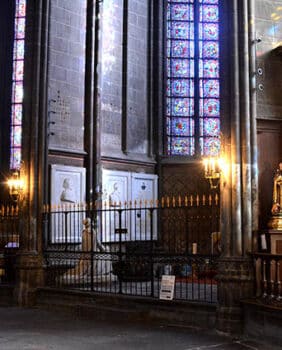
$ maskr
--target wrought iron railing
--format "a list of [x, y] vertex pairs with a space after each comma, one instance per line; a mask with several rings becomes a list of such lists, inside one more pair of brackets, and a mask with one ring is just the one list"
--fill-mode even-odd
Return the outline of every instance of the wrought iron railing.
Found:
[[[163, 274], [170, 274], [176, 276], [175, 291], [175, 299], [213, 302], [217, 302], [216, 259], [220, 249], [219, 216], [219, 202], [217, 196], [189, 196], [182, 198], [167, 198], [154, 202], [102, 203], [94, 205], [46, 206], [43, 214], [44, 236], [45, 240], [44, 251], [46, 262], [46, 285], [67, 288], [71, 288], [101, 292], [117, 293], [143, 296], [158, 297], [160, 288], [160, 279]], [[86, 230], [82, 223], [86, 223]]]
[[2, 205], [0, 208], [0, 283], [9, 283], [15, 281], [15, 255], [19, 247], [20, 239], [19, 231], [18, 206], [6, 206]]

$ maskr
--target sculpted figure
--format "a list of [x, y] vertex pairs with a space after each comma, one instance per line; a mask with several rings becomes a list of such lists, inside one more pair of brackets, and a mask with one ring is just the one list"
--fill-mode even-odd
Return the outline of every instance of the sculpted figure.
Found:
[[275, 215], [281, 213], [282, 213], [282, 162], [280, 162], [279, 165], [279, 170], [278, 168], [274, 177], [273, 192], [273, 203], [271, 211], [273, 215]]
[[[72, 268], [65, 272], [65, 274], [58, 279], [62, 283], [68, 282], [69, 283], [83, 282], [86, 283], [90, 279], [91, 273], [91, 267], [94, 276], [93, 283], [101, 283], [112, 282], [116, 280], [116, 276], [112, 275], [112, 269], [111, 256], [106, 254], [110, 251], [98, 239], [96, 231], [93, 229], [91, 229], [91, 222], [90, 218], [85, 218], [83, 221], [84, 228], [82, 232], [82, 236], [81, 249], [82, 254], [75, 267]], [[94, 253], [94, 259], [91, 264], [91, 253], [92, 249]], [[105, 253], [105, 257], [99, 256]]]
[[273, 202], [271, 210], [272, 215], [267, 226], [271, 229], [282, 231], [282, 162], [280, 162], [279, 165], [279, 169], [277, 169], [276, 173], [273, 180]]
[[72, 186], [72, 182], [70, 178], [65, 178], [62, 185], [63, 189], [60, 196], [60, 199], [62, 202], [75, 203], [75, 194], [74, 190]]

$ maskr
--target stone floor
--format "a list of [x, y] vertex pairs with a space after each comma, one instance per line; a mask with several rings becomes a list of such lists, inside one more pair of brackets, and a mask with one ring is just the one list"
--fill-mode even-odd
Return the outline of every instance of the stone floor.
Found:
[[84, 320], [76, 319], [69, 315], [37, 309], [24, 309], [12, 307], [0, 307], [0, 350], [65, 350], [69, 349], [80, 350], [154, 350], [207, 350], [211, 349], [222, 350], [275, 350], [282, 349], [282, 347], [275, 347], [267, 345], [263, 345], [248, 339], [234, 339], [209, 331], [187, 327], [177, 327], [173, 325], [168, 325], [162, 326], [158, 325], [122, 322]]

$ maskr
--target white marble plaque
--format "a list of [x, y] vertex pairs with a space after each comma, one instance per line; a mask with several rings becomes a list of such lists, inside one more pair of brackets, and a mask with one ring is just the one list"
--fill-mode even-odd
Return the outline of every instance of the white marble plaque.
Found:
[[134, 232], [134, 240], [149, 240], [157, 238], [157, 214], [156, 210], [151, 210], [152, 207], [155, 207], [155, 203], [157, 198], [157, 175], [151, 174], [142, 174], [132, 173], [131, 180], [132, 178], [132, 200], [137, 202], [137, 206], [141, 209], [132, 213], [132, 232]]
[[[150, 209], [154, 205], [157, 198], [157, 175], [151, 174], [144, 174], [111, 170], [103, 169], [102, 178], [103, 195], [102, 230], [102, 241], [105, 242], [114, 241], [112, 242], [125, 241], [148, 240], [157, 238], [157, 212]], [[129, 202], [134, 210], [123, 210], [129, 207]]]
[[[104, 242], [116, 242], [120, 240], [128, 240], [130, 233], [130, 212], [121, 210], [124, 206], [125, 202], [128, 202], [131, 195], [131, 184], [130, 173], [126, 172], [103, 169], [102, 176], [103, 205], [102, 218], [102, 235], [101, 240]], [[120, 229], [124, 230], [124, 233], [119, 232]]]
[[84, 215], [79, 209], [77, 205], [85, 202], [85, 168], [68, 166], [53, 164], [51, 167], [51, 205], [57, 206], [57, 209], [52, 211], [51, 222], [51, 231], [52, 233], [51, 242], [54, 243], [81, 242], [81, 234], [83, 227], [82, 222]]

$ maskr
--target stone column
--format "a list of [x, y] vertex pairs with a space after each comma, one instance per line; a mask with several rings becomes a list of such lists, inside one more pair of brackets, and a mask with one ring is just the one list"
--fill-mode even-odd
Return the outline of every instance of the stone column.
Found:
[[21, 175], [25, 180], [25, 192], [23, 198], [19, 204], [20, 208], [20, 247], [16, 262], [16, 285], [14, 293], [15, 301], [22, 306], [29, 306], [35, 303], [35, 291], [36, 287], [43, 285], [42, 233], [41, 216], [44, 191], [44, 175], [47, 171], [47, 166], [45, 149], [46, 135], [46, 81], [48, 30], [49, 0], [32, 0], [27, 2], [26, 23], [26, 32], [24, 78], [24, 105], [22, 151], [22, 160]]
[[256, 186], [257, 182], [256, 176], [256, 156], [254, 152], [256, 139], [253, 135], [256, 131], [255, 116], [253, 105], [253, 98], [250, 87], [252, 72], [250, 73], [250, 60], [254, 50], [250, 49], [253, 44], [250, 40], [250, 32], [253, 34], [250, 9], [252, 11], [251, 0], [229, 0], [224, 2], [224, 20], [226, 24], [225, 32], [229, 34], [224, 43], [228, 47], [229, 55], [226, 55], [224, 64], [228, 66], [229, 78], [229, 83], [225, 82], [227, 90], [229, 85], [229, 95], [223, 97], [230, 101], [229, 107], [225, 108], [222, 128], [224, 137], [223, 138], [224, 153], [230, 163], [221, 180], [221, 230], [223, 238], [223, 253], [219, 261], [218, 274], [218, 292], [217, 329], [227, 333], [241, 333], [243, 316], [240, 301], [253, 295], [254, 276], [252, 258], [248, 255], [253, 249], [253, 235], [256, 229], [257, 203], [253, 193], [257, 190]]

